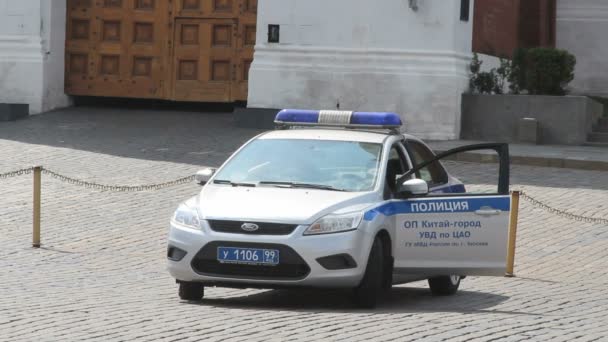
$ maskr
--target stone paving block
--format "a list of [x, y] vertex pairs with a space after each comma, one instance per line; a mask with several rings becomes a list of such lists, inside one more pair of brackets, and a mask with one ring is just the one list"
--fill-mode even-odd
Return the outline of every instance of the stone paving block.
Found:
[[[202, 305], [183, 302], [177, 298], [177, 287], [164, 268], [168, 219], [179, 202], [198, 193], [198, 185], [186, 184], [164, 190], [135, 193], [111, 193], [84, 189], [43, 176], [43, 249], [31, 250], [31, 176], [0, 180], [0, 323], [0, 341], [133, 341], [203, 341], [390, 341], [513, 341], [602, 340], [608, 333], [605, 317], [608, 306], [608, 269], [608, 226], [579, 222], [545, 212], [522, 199], [516, 261], [516, 279], [468, 277], [457, 296], [441, 298], [431, 296], [424, 281], [394, 288], [388, 301], [375, 310], [358, 310], [350, 303], [348, 293], [329, 291], [277, 291], [210, 288]], [[108, 184], [141, 184], [163, 182], [192, 174], [205, 165], [218, 166], [236, 147], [260, 131], [232, 127], [230, 116], [200, 113], [124, 112], [77, 108], [43, 115], [0, 126], [0, 172], [38, 164], [75, 177]], [[521, 189], [542, 201], [573, 214], [608, 218], [608, 172], [514, 165], [512, 169], [513, 189]], [[468, 184], [471, 190], [486, 191], [495, 180], [495, 165], [460, 162], [446, 162], [448, 169]]]

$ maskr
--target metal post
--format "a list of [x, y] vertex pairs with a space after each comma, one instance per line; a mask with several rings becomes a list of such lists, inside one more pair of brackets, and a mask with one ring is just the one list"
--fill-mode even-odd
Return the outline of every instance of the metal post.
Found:
[[41, 217], [41, 179], [42, 167], [38, 166], [34, 168], [34, 173], [33, 204], [33, 248], [41, 248], [41, 233], [40, 229]]
[[505, 276], [508, 277], [514, 277], [514, 265], [515, 257], [516, 239], [518, 219], [519, 201], [520, 195], [520, 191], [513, 191], [511, 199], [511, 207], [509, 227], [509, 232], [507, 262], [507, 268]]

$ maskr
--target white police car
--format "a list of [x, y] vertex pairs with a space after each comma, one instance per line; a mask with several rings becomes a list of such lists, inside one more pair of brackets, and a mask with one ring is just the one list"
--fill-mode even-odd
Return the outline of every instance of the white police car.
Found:
[[[433, 294], [446, 295], [455, 293], [464, 275], [504, 275], [510, 206], [508, 146], [504, 144], [488, 144], [463, 147], [437, 157], [420, 139], [398, 132], [402, 122], [397, 114], [329, 111], [283, 110], [276, 117], [277, 130], [261, 134], [245, 144], [218, 169], [207, 169], [197, 173], [197, 181], [204, 186], [199, 195], [181, 204], [173, 216], [168, 241], [168, 270], [179, 284], [179, 296], [186, 300], [202, 300], [205, 286], [274, 288], [297, 287], [353, 288], [355, 302], [364, 307], [373, 307], [382, 291], [396, 284], [427, 279]], [[479, 149], [494, 149], [500, 154], [500, 171], [498, 189], [494, 194], [466, 194], [464, 185], [449, 174], [438, 160], [455, 153]]]

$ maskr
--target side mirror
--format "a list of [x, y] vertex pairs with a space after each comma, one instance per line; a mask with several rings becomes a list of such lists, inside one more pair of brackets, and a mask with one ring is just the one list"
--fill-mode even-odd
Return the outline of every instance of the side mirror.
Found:
[[398, 185], [397, 191], [400, 196], [404, 197], [421, 196], [426, 196], [429, 192], [429, 187], [427, 182], [421, 179], [409, 179]]
[[206, 168], [202, 170], [197, 172], [195, 176], [195, 182], [201, 186], [206, 184], [216, 172], [218, 170], [215, 168]]

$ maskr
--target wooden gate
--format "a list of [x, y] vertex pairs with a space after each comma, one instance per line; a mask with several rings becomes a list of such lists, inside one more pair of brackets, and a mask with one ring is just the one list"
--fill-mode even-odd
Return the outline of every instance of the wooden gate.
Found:
[[66, 51], [66, 77], [65, 92], [72, 95], [166, 99], [181, 101], [231, 102], [247, 100], [249, 68], [253, 59], [253, 50], [256, 34], [257, 0], [68, 0], [68, 9]]

